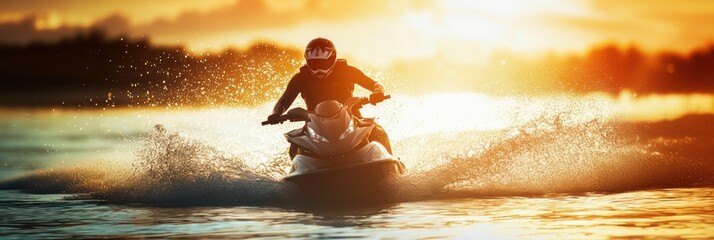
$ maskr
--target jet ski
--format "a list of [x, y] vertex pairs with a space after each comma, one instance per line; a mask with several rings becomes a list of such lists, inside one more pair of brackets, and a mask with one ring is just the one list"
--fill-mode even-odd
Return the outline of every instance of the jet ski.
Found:
[[[367, 199], [378, 200], [385, 200], [391, 198], [394, 193], [391, 182], [406, 171], [400, 159], [389, 153], [382, 143], [368, 139], [369, 134], [376, 126], [373, 119], [361, 119], [355, 116], [354, 111], [369, 103], [376, 104], [367, 98], [352, 97], [346, 101], [344, 105], [336, 101], [332, 100], [322, 102], [317, 105], [314, 112], [308, 111], [300, 107], [291, 109], [274, 122], [264, 121], [262, 125], [282, 123], [286, 121], [304, 121], [305, 125], [301, 128], [289, 132], [284, 135], [291, 146], [291, 169], [288, 175], [283, 178], [284, 181], [296, 184], [300, 189], [314, 197], [322, 197], [331, 196], [349, 200]], [[388, 95], [383, 99], [389, 99]]]

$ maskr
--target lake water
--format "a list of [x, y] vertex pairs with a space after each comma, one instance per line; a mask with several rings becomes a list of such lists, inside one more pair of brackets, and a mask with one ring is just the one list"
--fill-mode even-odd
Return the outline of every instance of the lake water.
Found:
[[271, 109], [269, 105], [250, 108], [179, 109], [119, 109], [115, 110], [5, 109], [0, 114], [0, 239], [130, 237], [153, 238], [186, 237], [235, 238], [442, 238], [521, 239], [651, 237], [678, 238], [714, 238], [714, 164], [710, 156], [713, 148], [712, 116], [700, 116], [665, 122], [629, 121], [618, 102], [602, 96], [580, 97], [496, 98], [473, 94], [445, 94], [428, 96], [398, 96], [382, 105], [365, 109], [365, 115], [379, 116], [378, 120], [390, 134], [396, 152], [404, 162], [409, 172], [396, 183], [397, 197], [389, 202], [365, 204], [308, 204], [293, 201], [289, 184], [280, 181], [288, 166], [283, 133], [299, 126], [298, 122], [262, 128], [259, 123]]

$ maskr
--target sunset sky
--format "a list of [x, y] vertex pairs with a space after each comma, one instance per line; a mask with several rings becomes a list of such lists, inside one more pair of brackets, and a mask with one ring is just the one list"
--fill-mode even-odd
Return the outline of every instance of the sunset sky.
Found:
[[167, 0], [146, 1], [130, 0], [115, 2], [80, 0], [37, 0], [33, 1], [0, 1], [0, 43], [20, 44], [35, 40], [55, 40], [90, 27], [104, 28], [112, 35], [127, 33], [132, 36], [148, 36], [157, 44], [184, 44], [195, 50], [214, 50], [228, 46], [243, 47], [256, 40], [267, 40], [290, 46], [301, 47], [316, 35], [330, 38], [336, 43], [341, 56], [353, 57], [363, 63], [382, 64], [405, 58], [425, 57], [438, 55], [448, 59], [463, 60], [484, 59], [493, 51], [508, 51], [525, 54], [534, 54], [546, 52], [581, 52], [594, 45], [606, 43], [635, 44], [648, 51], [661, 50], [687, 51], [714, 40], [714, 32], [710, 23], [714, 22], [714, 1], [700, 0], [678, 1], [655, 0], [647, 1], [621, 1], [611, 0], [589, 1], [544, 0], [502, 1], [415, 0], [409, 1], [389, 1], [373, 0], [351, 1], [309, 0], [282, 1], [276, 0], [215, 0], [211, 1]]

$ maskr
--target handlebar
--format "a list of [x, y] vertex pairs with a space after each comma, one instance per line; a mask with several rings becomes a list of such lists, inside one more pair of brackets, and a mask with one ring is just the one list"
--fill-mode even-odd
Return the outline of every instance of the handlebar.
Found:
[[[367, 97], [361, 97], [360, 100], [360, 105], [364, 105], [372, 103], [371, 100]], [[375, 102], [372, 104], [375, 104], [391, 98], [391, 95], [384, 95], [383, 99], [380, 101]]]
[[271, 124], [276, 124], [280, 123], [281, 124], [286, 121], [288, 120], [286, 115], [282, 115], [276, 122], [271, 122], [266, 120], [266, 121], [261, 122], [262, 127], [263, 126]]
[[[266, 121], [262, 121], [261, 124], [263, 126], [268, 125], [281, 124], [284, 122], [289, 120], [291, 121], [293, 120], [289, 119], [287, 115], [282, 115], [274, 122]], [[379, 101], [373, 103], [368, 97], [361, 97], [359, 103], [360, 107], [362, 105], [371, 104], [369, 103], [375, 104], [391, 98], [391, 95], [384, 95], [383, 100]]]

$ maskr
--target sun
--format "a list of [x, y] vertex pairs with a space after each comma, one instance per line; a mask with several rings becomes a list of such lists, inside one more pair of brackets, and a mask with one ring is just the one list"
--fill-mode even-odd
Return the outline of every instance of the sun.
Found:
[[574, 37], [566, 34], [547, 20], [551, 15], [576, 15], [589, 14], [580, 6], [569, 2], [558, 0], [535, 1], [529, 0], [513, 2], [485, 1], [480, 0], [472, 1], [442, 0], [436, 7], [409, 12], [403, 16], [404, 20], [410, 28], [430, 38], [438, 41], [447, 42], [452, 46], [462, 43], [488, 50], [506, 49], [524, 52], [533, 52], [554, 47], [553, 43], [570, 39]]

